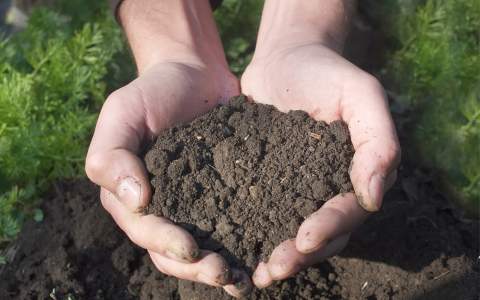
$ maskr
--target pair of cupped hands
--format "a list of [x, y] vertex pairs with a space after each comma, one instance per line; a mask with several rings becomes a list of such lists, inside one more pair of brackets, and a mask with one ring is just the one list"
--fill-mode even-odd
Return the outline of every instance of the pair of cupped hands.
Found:
[[[278, 280], [282, 280], [309, 266], [336, 254], [345, 247], [352, 231], [368, 217], [369, 213], [376, 211], [381, 207], [383, 195], [394, 183], [400, 156], [399, 145], [383, 88], [375, 78], [356, 67], [335, 51], [318, 43], [306, 44], [287, 44], [254, 56], [240, 81], [230, 72], [224, 58], [217, 58], [213, 55], [190, 55], [186, 61], [166, 59], [156, 62], [141, 70], [137, 79], [110, 95], [102, 108], [86, 160], [86, 172], [90, 179], [101, 186], [101, 203], [119, 226], [134, 243], [147, 250], [155, 266], [165, 274], [224, 288], [231, 296], [240, 297], [249, 292], [253, 285], [263, 289]], [[295, 237], [278, 245], [267, 262], [260, 262], [251, 278], [242, 270], [231, 269], [219, 254], [199, 248], [194, 239], [189, 233], [166, 218], [143, 214], [142, 210], [150, 201], [152, 191], [142, 159], [137, 156], [142, 147], [167, 128], [191, 120], [242, 92], [254, 101], [273, 105], [282, 111], [305, 110], [314, 119], [329, 122], [340, 119], [348, 124], [355, 152], [350, 171], [355, 193], [337, 195], [304, 221]]]

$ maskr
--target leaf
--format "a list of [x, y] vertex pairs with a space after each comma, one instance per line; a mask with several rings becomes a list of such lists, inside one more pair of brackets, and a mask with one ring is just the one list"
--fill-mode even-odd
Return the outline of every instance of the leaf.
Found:
[[[397, 99], [409, 108], [413, 115], [409, 126], [410, 130], [404, 134], [409, 138], [406, 144], [413, 145], [408, 150], [426, 166], [436, 169], [450, 186], [445, 186], [445, 191], [455, 190], [453, 195], [463, 201], [480, 204], [480, 157], [479, 153], [480, 145], [480, 66], [480, 2], [476, 0], [449, 1], [445, 0], [412, 1], [412, 10], [396, 10], [396, 24], [390, 36], [397, 38], [397, 44], [401, 46], [392, 56], [387, 69], [387, 77], [395, 79], [395, 94], [403, 95]], [[404, 1], [396, 0], [397, 7], [403, 7]]]
[[[45, 191], [51, 183], [59, 179], [77, 177], [83, 175], [84, 157], [100, 106], [107, 94], [107, 89], [113, 89], [117, 83], [109, 79], [109, 69], [116, 65], [115, 57], [118, 53], [126, 51], [119, 28], [104, 4], [90, 6], [79, 0], [70, 1], [59, 0], [62, 11], [76, 11], [71, 7], [103, 8], [87, 16], [66, 16], [58, 13], [51, 9], [39, 8], [33, 10], [26, 29], [18, 34], [0, 42], [0, 241], [13, 239], [19, 231], [24, 220], [31, 217], [38, 222], [43, 220], [43, 212], [35, 208], [38, 204], [39, 195]], [[87, 0], [93, 4], [99, 1]]]

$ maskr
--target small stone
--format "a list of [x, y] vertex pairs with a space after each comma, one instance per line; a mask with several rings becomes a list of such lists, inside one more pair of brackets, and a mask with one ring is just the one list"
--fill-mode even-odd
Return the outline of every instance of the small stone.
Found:
[[260, 241], [264, 239], [265, 238], [265, 234], [261, 231], [257, 231], [256, 235], [258, 240], [260, 240]]
[[258, 187], [254, 186], [250, 186], [249, 188], [249, 192], [252, 198], [256, 200], [258, 199], [259, 195], [259, 191]]
[[182, 175], [184, 175], [183, 174], [185, 170], [185, 161], [182, 159], [178, 159], [173, 161], [172, 161], [168, 167], [167, 172], [169, 177], [173, 179], [174, 179]]
[[220, 236], [226, 236], [234, 231], [234, 226], [227, 221], [222, 219], [216, 226], [216, 230], [219, 235], [220, 233]]
[[312, 201], [305, 198], [297, 198], [294, 205], [295, 209], [299, 215], [305, 218], [307, 217], [314, 212], [315, 212], [316, 208], [315, 201]]
[[324, 199], [328, 193], [329, 187], [329, 186], [325, 179], [322, 178], [313, 182], [312, 187], [313, 197], [318, 200], [327, 200], [325, 199]]
[[213, 227], [212, 221], [207, 219], [204, 219], [200, 221], [197, 226], [198, 226], [199, 229], [206, 232], [212, 232], [214, 228]]
[[238, 196], [240, 200], [244, 200], [247, 199], [249, 193], [248, 192], [246, 188], [247, 187], [241, 186], [237, 191], [237, 196]]
[[209, 207], [216, 207], [217, 205], [215, 198], [211, 197], [209, 199], [208, 197], [205, 201], [206, 206]]
[[228, 137], [232, 135], [232, 130], [228, 127], [224, 126], [226, 127], [223, 127], [223, 133], [224, 137]]

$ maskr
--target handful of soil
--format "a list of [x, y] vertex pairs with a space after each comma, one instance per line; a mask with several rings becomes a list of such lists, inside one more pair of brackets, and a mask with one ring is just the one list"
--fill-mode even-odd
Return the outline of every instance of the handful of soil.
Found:
[[337, 194], [352, 191], [348, 170], [354, 152], [346, 124], [338, 120], [329, 124], [313, 120], [303, 111], [292, 111], [286, 114], [277, 110], [272, 106], [247, 102], [243, 96], [231, 98], [228, 105], [221, 106], [187, 124], [171, 128], [160, 135], [145, 157], [146, 166], [152, 176], [151, 182], [154, 189], [153, 198], [145, 213], [167, 217], [189, 231], [194, 236], [200, 247], [220, 253], [232, 267], [244, 268], [250, 273], [261, 259], [265, 261], [277, 245], [288, 238], [294, 238], [302, 221], [321, 206], [326, 201]]

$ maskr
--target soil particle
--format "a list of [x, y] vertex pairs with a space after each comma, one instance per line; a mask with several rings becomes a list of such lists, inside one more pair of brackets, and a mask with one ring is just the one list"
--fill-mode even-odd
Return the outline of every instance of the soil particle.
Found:
[[146, 209], [146, 213], [151, 213], [169, 218], [190, 231], [202, 248], [222, 253], [233, 267], [245, 267], [250, 273], [261, 259], [267, 259], [274, 247], [286, 239], [295, 237], [298, 227], [304, 219], [319, 208], [323, 203], [336, 194], [352, 191], [348, 170], [354, 151], [346, 124], [340, 121], [329, 123], [314, 121], [303, 111], [292, 111], [286, 114], [278, 111], [272, 106], [248, 102], [242, 96], [232, 98], [228, 104], [217, 108], [188, 124], [175, 127], [161, 134], [145, 156], [146, 165], [151, 175], [154, 192], [153, 200]]

